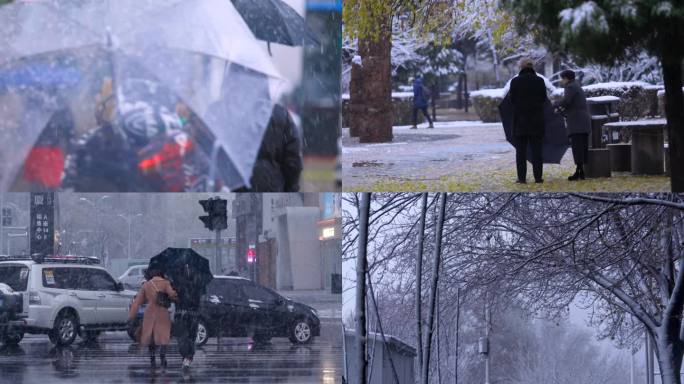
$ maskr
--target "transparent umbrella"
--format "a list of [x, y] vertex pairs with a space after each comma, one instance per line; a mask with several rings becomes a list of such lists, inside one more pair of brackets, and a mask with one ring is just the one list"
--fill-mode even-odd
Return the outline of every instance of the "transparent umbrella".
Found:
[[[61, 189], [72, 163], [81, 163], [73, 147], [97, 134], [101, 143], [81, 157], [103, 167], [102, 178], [128, 181], [120, 190], [150, 190], [150, 186], [140, 187], [146, 176], [141, 167], [158, 137], [183, 130], [185, 135], [171, 135], [177, 144], [188, 137], [193, 145], [178, 145], [178, 152], [184, 156], [190, 149], [202, 147], [209, 160], [200, 177], [209, 179], [210, 190], [215, 179], [221, 179], [225, 187], [237, 188], [248, 184], [259, 147], [282, 82], [270, 58], [228, 0], [115, 0], [47, 0], [43, 1], [21, 1], [0, 7], [0, 161], [0, 189]], [[130, 111], [142, 111], [144, 124], [130, 124]], [[55, 115], [70, 116], [55, 123]], [[204, 142], [196, 137], [197, 131], [203, 131]], [[105, 171], [111, 171], [119, 176], [110, 177]], [[145, 84], [145, 92], [140, 92], [140, 84]], [[188, 129], [187, 121], [195, 123]], [[156, 143], [160, 149], [168, 146]]]

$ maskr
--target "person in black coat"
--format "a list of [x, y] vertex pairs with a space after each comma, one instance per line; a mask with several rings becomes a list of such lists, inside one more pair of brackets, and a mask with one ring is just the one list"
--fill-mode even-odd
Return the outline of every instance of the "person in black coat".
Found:
[[545, 131], [544, 112], [543, 106], [548, 100], [544, 79], [538, 76], [533, 68], [533, 62], [529, 59], [521, 59], [520, 64], [520, 73], [511, 81], [510, 90], [510, 95], [513, 108], [513, 133], [516, 151], [517, 183], [526, 183], [527, 165], [527, 148], [531, 146], [533, 172], [536, 183], [543, 183], [542, 175], [543, 171], [542, 145]]
[[255, 192], [298, 192], [301, 173], [303, 168], [301, 141], [298, 129], [286, 108], [277, 103], [274, 108], [255, 163], [251, 180], [252, 188], [244, 191]]
[[571, 144], [573, 156], [576, 166], [576, 172], [567, 179], [570, 181], [580, 180], [585, 180], [584, 169], [588, 156], [588, 139], [591, 132], [591, 117], [588, 108], [585, 95], [580, 85], [575, 79], [575, 73], [571, 70], [565, 70], [560, 73], [561, 83], [564, 87], [564, 97], [558, 102], [554, 104], [554, 108], [565, 116], [567, 129]]
[[195, 342], [200, 318], [199, 311], [201, 300], [201, 296], [206, 293], [204, 285], [197, 281], [198, 275], [190, 266], [185, 265], [184, 270], [179, 279], [172, 282], [178, 296], [178, 300], [175, 306], [174, 323], [174, 333], [178, 340], [178, 348], [182, 358], [182, 367], [185, 371], [190, 368], [196, 351], [196, 346]]

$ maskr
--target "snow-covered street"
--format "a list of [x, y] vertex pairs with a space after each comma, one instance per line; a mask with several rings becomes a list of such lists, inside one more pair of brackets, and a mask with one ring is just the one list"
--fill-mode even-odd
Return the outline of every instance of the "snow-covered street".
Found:
[[[533, 184], [521, 185], [515, 184], [515, 150], [505, 139], [503, 128], [500, 123], [485, 123], [474, 121], [461, 121], [445, 122], [437, 121], [434, 129], [427, 129], [427, 124], [421, 124], [417, 130], [411, 130], [409, 126], [394, 127], [394, 139], [391, 143], [375, 144], [360, 144], [357, 138], [350, 138], [348, 129], [343, 129], [343, 167], [344, 189], [348, 191], [370, 190], [387, 191], [415, 191], [420, 190], [437, 191], [441, 190], [454, 191], [613, 191], [625, 190], [664, 191], [669, 190], [669, 179], [663, 176], [651, 177], [639, 177], [628, 174], [614, 173], [612, 178], [587, 180], [579, 183], [568, 182], [566, 178], [573, 172], [574, 166], [571, 151], [566, 152], [561, 165], [546, 164], [544, 168], [545, 183], [541, 186]], [[529, 171], [531, 180], [531, 165]]]

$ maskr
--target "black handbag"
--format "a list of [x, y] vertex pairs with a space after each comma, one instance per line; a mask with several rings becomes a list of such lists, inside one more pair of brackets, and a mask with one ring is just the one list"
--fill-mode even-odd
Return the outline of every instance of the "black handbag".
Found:
[[171, 305], [171, 300], [169, 296], [166, 292], [160, 292], [152, 280], [150, 280], [154, 288], [157, 293], [156, 298], [156, 304], [160, 306], [165, 308], [169, 308]]

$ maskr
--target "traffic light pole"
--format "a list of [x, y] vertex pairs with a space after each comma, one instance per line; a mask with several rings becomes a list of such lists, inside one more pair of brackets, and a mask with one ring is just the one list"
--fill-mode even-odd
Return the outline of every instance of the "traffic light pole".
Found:
[[215, 232], [216, 235], [215, 240], [215, 256], [216, 274], [223, 274], [222, 269], [221, 257], [220, 242], [221, 238], [220, 235], [221, 231], [222, 230], [218, 229]]

